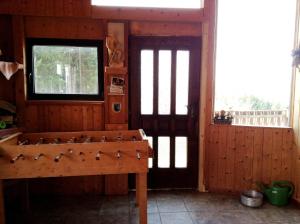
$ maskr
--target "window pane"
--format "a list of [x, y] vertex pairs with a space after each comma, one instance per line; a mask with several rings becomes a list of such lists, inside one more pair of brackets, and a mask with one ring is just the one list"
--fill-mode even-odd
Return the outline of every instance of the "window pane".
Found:
[[158, 167], [161, 168], [169, 168], [170, 166], [170, 138], [168, 137], [158, 137]]
[[159, 53], [159, 90], [158, 99], [159, 103], [158, 112], [160, 114], [170, 114], [171, 91], [171, 51], [169, 50], [160, 50]]
[[291, 85], [292, 63], [291, 50], [293, 49], [294, 39], [296, 0], [263, 0], [219, 0], [218, 5], [216, 68], [215, 99], [215, 111], [225, 110], [232, 111], [234, 118], [233, 123], [244, 125], [281, 126], [288, 126]]
[[175, 167], [178, 168], [186, 168], [187, 166], [187, 137], [176, 137], [175, 140]]
[[187, 108], [188, 104], [188, 100], [189, 80], [189, 51], [177, 51], [176, 70], [176, 114], [186, 115], [188, 111]]
[[[149, 144], [152, 149], [153, 149], [153, 137], [147, 136], [146, 139], [147, 139]], [[153, 158], [149, 158], [148, 161], [148, 167], [151, 168], [153, 167]]]
[[136, 7], [149, 7], [170, 8], [193, 8], [198, 9], [203, 7], [203, 0], [184, 0], [186, 1], [178, 0], [145, 0], [116, 0], [92, 0], [92, 5], [107, 6], [115, 6]]
[[153, 50], [142, 50], [141, 53], [141, 104], [141, 114], [153, 114]]
[[34, 76], [34, 92], [38, 94], [76, 94], [93, 95], [98, 94], [99, 90], [98, 85], [98, 64], [97, 47], [84, 47], [62, 46], [44, 46], [34, 45], [33, 50]]

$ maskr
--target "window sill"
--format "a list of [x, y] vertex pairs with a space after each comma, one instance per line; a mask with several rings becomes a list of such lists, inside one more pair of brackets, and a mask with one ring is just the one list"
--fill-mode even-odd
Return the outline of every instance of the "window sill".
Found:
[[217, 124], [211, 123], [210, 126], [223, 127], [233, 126], [234, 127], [249, 128], [262, 128], [266, 129], [264, 128], [277, 129], [292, 129], [292, 127], [286, 127], [270, 126], [263, 126], [249, 125], [245, 125], [229, 124], [231, 125], [227, 124]]

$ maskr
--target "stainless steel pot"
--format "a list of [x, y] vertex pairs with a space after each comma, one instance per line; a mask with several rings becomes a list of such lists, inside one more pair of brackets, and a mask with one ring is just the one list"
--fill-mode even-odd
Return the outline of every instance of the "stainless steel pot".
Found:
[[246, 191], [242, 192], [241, 197], [240, 199], [242, 204], [246, 206], [256, 208], [261, 206], [263, 202], [263, 194], [255, 190], [248, 190], [250, 191]]

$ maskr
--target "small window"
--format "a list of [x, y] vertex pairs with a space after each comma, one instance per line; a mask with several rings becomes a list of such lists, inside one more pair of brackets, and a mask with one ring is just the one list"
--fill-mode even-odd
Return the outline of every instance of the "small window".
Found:
[[204, 1], [202, 0], [184, 0], [186, 1], [178, 0], [127, 0], [92, 0], [92, 5], [105, 6], [126, 7], [141, 7], [162, 8], [170, 8], [191, 9], [198, 9], [203, 8]]
[[27, 71], [28, 97], [29, 99], [38, 100], [103, 100], [103, 41], [85, 40], [73, 40], [51, 39], [27, 39]]

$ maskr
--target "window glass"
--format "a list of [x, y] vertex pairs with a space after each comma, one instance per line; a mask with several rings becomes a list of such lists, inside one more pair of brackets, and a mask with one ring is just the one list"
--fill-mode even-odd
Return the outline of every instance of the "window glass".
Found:
[[292, 61], [291, 52], [293, 48], [296, 6], [296, 0], [263, 0], [218, 0], [217, 40], [216, 63], [215, 102], [215, 111], [225, 110], [231, 112], [234, 118], [233, 124], [245, 125], [278, 126], [288, 126], [291, 87]]
[[184, 51], [180, 50], [182, 51], [177, 51], [176, 64], [176, 114], [182, 115], [186, 115], [188, 112], [187, 108], [188, 104], [188, 100], [189, 80], [189, 51]]
[[175, 167], [178, 168], [187, 168], [187, 158], [188, 150], [187, 137], [175, 137]]
[[170, 115], [171, 103], [171, 51], [169, 50], [159, 50], [159, 81], [158, 86], [159, 90], [158, 95], [158, 114]]
[[141, 53], [141, 104], [141, 114], [153, 114], [153, 50], [142, 50]]
[[158, 137], [158, 167], [161, 168], [169, 168], [170, 166], [170, 137]]
[[26, 40], [27, 84], [28, 99], [47, 100], [103, 100], [103, 41], [91, 40], [81, 40], [34, 38], [30, 38]]
[[92, 5], [107, 6], [114, 6], [135, 7], [145, 7], [166, 8], [194, 8], [196, 9], [203, 8], [203, 0], [184, 0], [186, 1], [178, 0], [129, 0], [92, 0]]
[[34, 77], [34, 92], [38, 94], [98, 94], [99, 90], [98, 87], [98, 66], [97, 47], [82, 47], [60, 46], [33, 46], [33, 55]]

